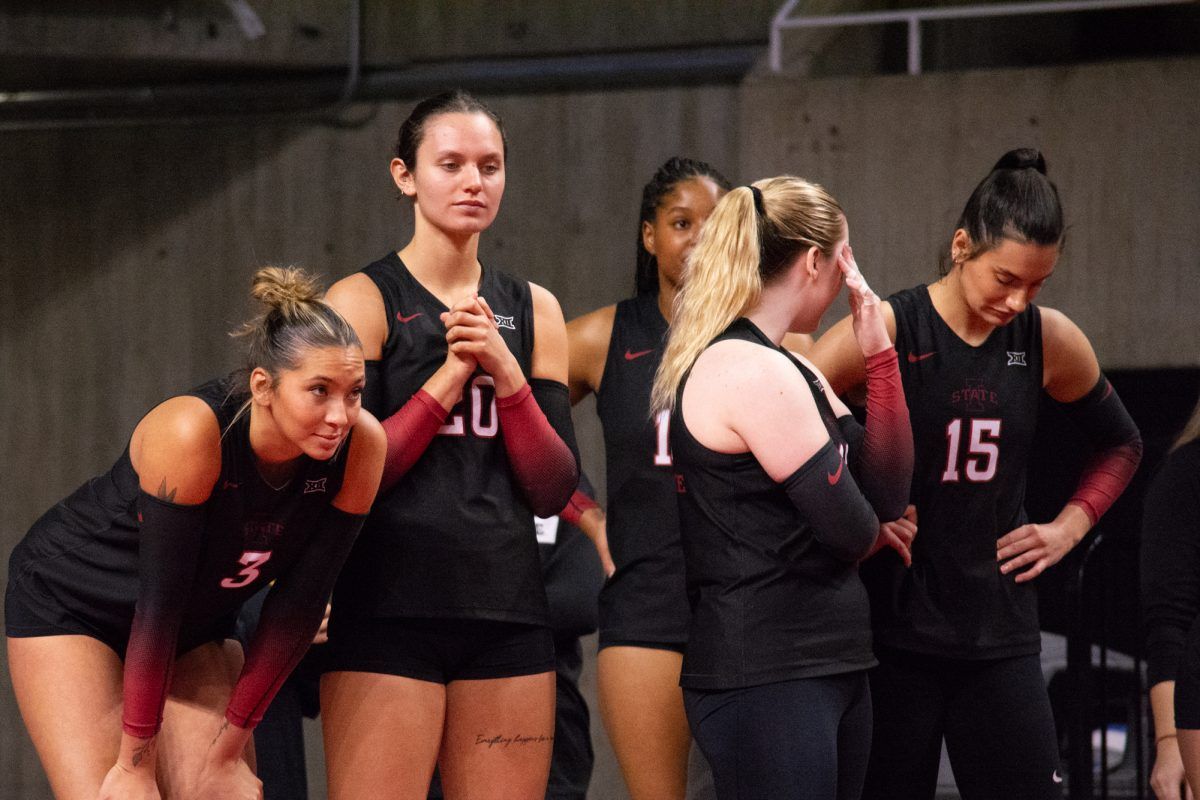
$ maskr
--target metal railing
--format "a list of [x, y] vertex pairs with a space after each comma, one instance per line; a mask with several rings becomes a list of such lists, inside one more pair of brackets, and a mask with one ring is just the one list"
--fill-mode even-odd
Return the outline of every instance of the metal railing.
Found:
[[908, 30], [908, 73], [915, 76], [921, 74], [922, 44], [921, 22], [928, 21], [1124, 9], [1157, 6], [1190, 4], [1195, 0], [1062, 0], [1047, 2], [1007, 3], [931, 8], [917, 8], [900, 10], [790, 17], [800, 0], [788, 0], [773, 17], [770, 33], [769, 52], [771, 70], [776, 73], [782, 72], [782, 35], [784, 30], [905, 23]]

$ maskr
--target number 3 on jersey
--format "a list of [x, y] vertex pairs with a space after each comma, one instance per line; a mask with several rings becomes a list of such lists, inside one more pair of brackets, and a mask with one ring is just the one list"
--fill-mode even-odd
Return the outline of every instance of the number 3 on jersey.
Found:
[[656, 443], [653, 461], [655, 466], [670, 466], [673, 462], [669, 446], [670, 411], [664, 410], [655, 415]]
[[237, 576], [224, 578], [220, 583], [222, 588], [235, 589], [248, 585], [259, 577], [260, 569], [271, 557], [272, 551], [244, 551], [238, 562], [246, 567], [240, 571]]
[[[969, 420], [969, 435], [966, 449], [965, 468], [966, 479], [971, 482], [987, 482], [995, 478], [999, 453], [999, 440], [1001, 432], [1001, 420], [973, 418]], [[950, 421], [946, 429], [947, 448], [948, 452], [946, 466], [942, 476], [942, 482], [960, 482], [959, 462], [962, 440], [963, 418], [957, 418]]]

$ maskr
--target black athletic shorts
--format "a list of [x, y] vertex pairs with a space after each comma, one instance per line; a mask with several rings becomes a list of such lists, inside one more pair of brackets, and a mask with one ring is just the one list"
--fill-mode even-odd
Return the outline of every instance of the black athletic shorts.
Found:
[[1179, 661], [1174, 692], [1174, 710], [1176, 727], [1191, 730], [1200, 729], [1200, 619], [1196, 620], [1189, 633]]
[[[132, 622], [120, 628], [102, 625], [80, 617], [64, 608], [62, 604], [29, 586], [26, 581], [10, 581], [6, 589], [5, 606], [5, 619], [6, 635], [11, 638], [24, 638], [63, 635], [86, 635], [103, 643], [123, 659], [127, 648]], [[203, 644], [235, 638], [236, 615], [230, 614], [201, 629], [180, 631], [176, 651], [177, 657]]]
[[457, 680], [496, 679], [555, 671], [555, 653], [552, 635], [546, 626], [485, 620], [403, 618], [337, 621], [336, 615], [330, 629], [329, 652], [324, 671], [352, 671], [393, 675], [444, 684]]

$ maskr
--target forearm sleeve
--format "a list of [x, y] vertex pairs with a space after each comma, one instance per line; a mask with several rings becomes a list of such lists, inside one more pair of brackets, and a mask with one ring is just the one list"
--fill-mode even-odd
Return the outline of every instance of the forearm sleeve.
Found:
[[1142, 456], [1142, 443], [1139, 431], [1110, 383], [1102, 374], [1095, 387], [1080, 400], [1060, 405], [1071, 419], [1080, 427], [1097, 451], [1084, 468], [1075, 492], [1068, 502], [1080, 506], [1094, 525], [1120, 495], [1133, 477]]
[[159, 729], [175, 657], [180, 626], [192, 589], [203, 538], [205, 515], [204, 505], [175, 505], [140, 491], [138, 501], [139, 535], [139, 593], [125, 657], [123, 680], [123, 731], [135, 737], [144, 739], [154, 736]]
[[257, 725], [280, 687], [308, 649], [324, 615], [324, 610], [335, 580], [365, 519], [330, 506], [324, 511], [313, 536], [301, 558], [288, 572], [277, 580], [264, 603], [258, 627], [250, 644], [245, 664], [234, 689], [226, 711], [228, 721], [241, 728], [252, 728]]
[[387, 455], [381, 480], [380, 491], [391, 487], [411, 468], [425, 451], [447, 417], [447, 412], [436, 399], [422, 389], [417, 391], [403, 406], [382, 422], [387, 438]]
[[866, 358], [866, 379], [867, 393], [865, 430], [856, 448], [851, 441], [850, 467], [864, 495], [881, 520], [890, 521], [898, 518], [908, 506], [914, 458], [914, 449], [908, 409], [894, 347]]
[[582, 487], [575, 489], [569, 500], [560, 513], [560, 518], [567, 523], [578, 526], [584, 513], [590, 509], [599, 507], [597, 502], [584, 491]]
[[1140, 544], [1140, 584], [1149, 686], [1167, 680], [1175, 680], [1189, 631], [1200, 614], [1200, 476], [1195, 473], [1195, 460], [1180, 460], [1178, 452], [1171, 455], [1145, 495], [1142, 532]]
[[579, 480], [579, 461], [570, 414], [569, 394], [565, 385], [556, 381], [535, 379], [514, 394], [496, 401], [501, 430], [510, 466], [523, 494], [537, 516], [555, 515], [566, 505]]
[[855, 562], [864, 557], [873, 545], [879, 530], [878, 518], [858, 487], [846, 464], [842, 450], [830, 441], [782, 483], [792, 502], [812, 529], [815, 538], [841, 560]]

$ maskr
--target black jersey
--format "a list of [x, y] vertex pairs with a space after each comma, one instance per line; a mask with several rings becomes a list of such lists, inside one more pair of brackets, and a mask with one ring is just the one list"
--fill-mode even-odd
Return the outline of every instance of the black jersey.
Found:
[[1000, 574], [995, 541], [1028, 521], [1024, 507], [1027, 465], [1036, 424], [1043, 380], [1040, 312], [1033, 304], [975, 348], [956, 335], [934, 309], [927, 287], [919, 286], [888, 298], [896, 318], [896, 345], [913, 431], [915, 458], [911, 497], [919, 519], [911, 569], [905, 569], [894, 553], [886, 550], [863, 564], [863, 577], [871, 593], [876, 642], [887, 646], [929, 654], [965, 658], [996, 658], [1037, 652], [1040, 647], [1035, 583], [1016, 584], [1013, 575]]
[[[467, 618], [538, 624], [546, 621], [546, 603], [531, 511], [513, 477], [499, 427], [493, 379], [480, 369], [464, 387], [463, 396], [420, 458], [396, 485], [379, 496], [335, 588], [334, 616]], [[438, 316], [449, 309], [414, 278], [394, 251], [362, 270], [381, 292], [389, 324], [381, 358], [382, 407], [369, 409], [382, 419], [392, 414], [413, 396], [446, 360], [446, 329]], [[485, 267], [478, 290], [495, 312], [500, 334], [529, 378], [534, 341], [532, 297], [528, 282]]]
[[600, 643], [641, 642], [681, 645], [686, 639], [689, 613], [685, 589], [683, 559], [669, 437], [669, 415], [664, 411], [651, 420], [649, 409], [651, 389], [665, 343], [667, 324], [659, 309], [657, 295], [646, 294], [617, 303], [603, 375], [597, 397], [597, 412], [602, 424], [606, 451], [607, 483], [607, 536], [616, 572], [606, 584], [600, 596]]
[[[681, 679], [684, 688], [711, 690], [747, 687], [780, 681], [843, 673], [873, 667], [868, 600], [855, 564], [839, 559], [814, 538], [812, 530], [783, 488], [764, 471], [752, 453], [729, 454], [712, 451], [693, 438], [682, 419], [684, 377], [672, 417], [671, 439], [678, 476], [678, 496], [688, 592], [692, 614]], [[745, 340], [783, 352], [803, 373], [833, 444], [847, 446], [818, 377], [783, 348], [776, 346], [750, 321], [741, 318], [713, 341]]]
[[[244, 601], [290, 568], [304, 550], [322, 511], [342, 487], [349, 437], [333, 458], [323, 462], [303, 456], [294, 478], [276, 490], [260, 477], [249, 440], [250, 413], [237, 414], [248, 396], [233, 394], [226, 380], [209, 382], [187, 394], [203, 399], [215, 413], [222, 432], [220, 474], [204, 507], [204, 534], [193, 585], [180, 627], [179, 652], [212, 638], [232, 634], [233, 617]], [[108, 472], [87, 482], [44, 514], [15, 548], [9, 561], [9, 591], [22, 590], [48, 622], [91, 634], [124, 655], [139, 591], [139, 528], [137, 506], [139, 483], [127, 449]]]

